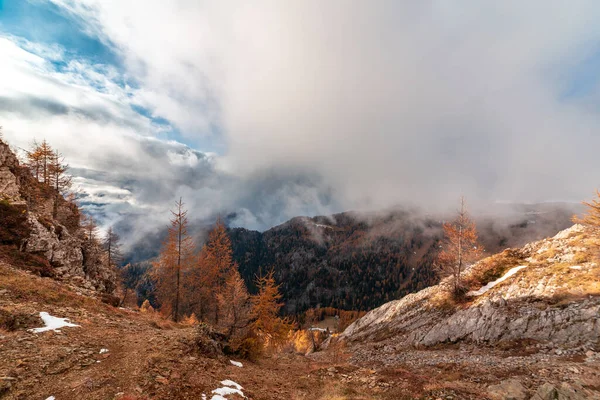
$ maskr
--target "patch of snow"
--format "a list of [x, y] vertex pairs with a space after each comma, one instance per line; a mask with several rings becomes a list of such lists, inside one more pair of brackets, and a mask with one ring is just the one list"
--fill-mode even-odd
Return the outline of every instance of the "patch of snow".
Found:
[[202, 400], [207, 400], [207, 398], [206, 394], [203, 393], [202, 396]]
[[47, 400], [55, 400], [55, 397], [53, 396], [51, 396], [46, 399]]
[[214, 390], [211, 392], [221, 396], [225, 396], [233, 394], [237, 394], [241, 396], [245, 397], [243, 393], [243, 392], [238, 389], [229, 387], [222, 387]]
[[504, 281], [510, 277], [514, 275], [520, 270], [527, 267], [526, 265], [523, 265], [512, 268], [500, 278], [494, 281], [488, 283], [477, 291], [471, 291], [466, 294], [469, 296], [479, 296], [485, 293], [491, 289], [495, 286]]
[[243, 367], [243, 364], [240, 362], [232, 360], [230, 360], [230, 363], [235, 366], [241, 368]]
[[100, 349], [99, 354], [101, 354], [108, 353], [109, 351], [109, 350], [105, 348], [101, 348], [103, 349]]
[[28, 330], [34, 333], [38, 333], [52, 330], [55, 331], [61, 328], [66, 327], [79, 327], [79, 325], [73, 324], [68, 322], [68, 318], [60, 318], [52, 316], [46, 312], [40, 312], [40, 317], [43, 321], [46, 326], [39, 328], [35, 328]]
[[231, 380], [226, 380], [219, 382], [224, 386], [233, 387], [239, 390], [243, 390], [243, 387], [235, 382]]
[[[246, 397], [242, 391], [243, 387], [235, 382], [231, 380], [225, 380], [220, 382], [223, 387], [213, 390], [212, 393], [214, 394], [211, 398], [211, 400], [228, 400], [225, 396], [234, 395], [239, 395], [246, 399]], [[203, 394], [202, 399], [204, 400], [207, 398]]]
[[314, 225], [321, 228], [328, 229], [333, 229], [333, 227], [327, 225], [317, 224], [315, 223]]
[[571, 266], [570, 269], [577, 270], [581, 270], [582, 268], [582, 266]]

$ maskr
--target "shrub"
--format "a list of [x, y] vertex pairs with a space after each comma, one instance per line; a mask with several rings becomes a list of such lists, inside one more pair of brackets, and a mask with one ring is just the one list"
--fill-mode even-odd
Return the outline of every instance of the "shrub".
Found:
[[263, 355], [264, 349], [263, 341], [251, 330], [249, 330], [245, 337], [242, 338], [238, 343], [234, 343], [233, 346], [227, 346], [227, 350], [232, 350], [232, 354], [234, 354], [241, 358], [248, 359], [252, 361], [256, 361], [259, 357]]
[[5, 309], [0, 309], [0, 328], [10, 332], [21, 329], [26, 329], [40, 324], [40, 320], [38, 316], [23, 313], [19, 313], [11, 312]]
[[27, 222], [26, 206], [14, 205], [5, 200], [0, 200], [0, 220], [2, 223], [0, 226], [0, 244], [8, 245], [13, 244], [17, 246], [21, 244], [22, 240], [27, 238], [30, 234], [30, 228]]
[[196, 329], [194, 340], [195, 347], [201, 354], [210, 358], [216, 358], [223, 355], [223, 349], [224, 335], [217, 332], [209, 325], [205, 323], [200, 323]]

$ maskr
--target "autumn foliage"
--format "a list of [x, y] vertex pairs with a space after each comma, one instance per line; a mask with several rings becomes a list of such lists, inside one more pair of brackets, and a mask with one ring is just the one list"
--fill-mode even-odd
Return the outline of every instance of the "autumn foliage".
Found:
[[180, 320], [182, 316], [184, 296], [182, 292], [185, 285], [184, 280], [190, 275], [190, 271], [197, 266], [197, 260], [194, 242], [188, 234], [188, 223], [187, 212], [181, 199], [176, 204], [175, 210], [171, 211], [172, 217], [167, 238], [163, 244], [158, 260], [154, 264], [154, 277], [156, 281], [157, 293], [162, 305], [161, 310], [176, 322]]
[[464, 289], [461, 280], [461, 275], [465, 268], [481, 257], [483, 249], [479, 242], [475, 223], [471, 220], [467, 210], [464, 198], [461, 198], [461, 206], [454, 220], [443, 224], [444, 237], [442, 243], [442, 248], [438, 256], [436, 264], [443, 274], [452, 276], [453, 285], [453, 289], [456, 294], [460, 293]]
[[176, 322], [209, 324], [226, 343], [225, 347], [228, 351], [253, 358], [270, 346], [278, 346], [286, 340], [291, 326], [287, 320], [278, 316], [282, 306], [280, 293], [272, 272], [257, 279], [258, 294], [251, 296], [233, 258], [230, 238], [222, 221], [218, 219], [201, 251], [197, 252], [192, 238], [188, 233], [188, 219], [181, 200], [176, 205], [167, 236], [157, 261], [153, 265], [153, 275], [156, 284], [158, 300], [161, 306], [161, 312]]
[[276, 283], [274, 277], [273, 270], [257, 279], [257, 285], [259, 289], [259, 293], [252, 298], [253, 305], [251, 314], [252, 318], [251, 328], [258, 335], [262, 342], [264, 347], [272, 346], [277, 347], [283, 344], [286, 340], [291, 329], [291, 325], [289, 321], [280, 317], [279, 314], [283, 303], [281, 302], [282, 296]]
[[596, 231], [600, 230], [600, 191], [596, 190], [597, 198], [589, 202], [582, 202], [586, 207], [586, 213], [581, 217], [574, 217], [572, 221], [588, 226]]

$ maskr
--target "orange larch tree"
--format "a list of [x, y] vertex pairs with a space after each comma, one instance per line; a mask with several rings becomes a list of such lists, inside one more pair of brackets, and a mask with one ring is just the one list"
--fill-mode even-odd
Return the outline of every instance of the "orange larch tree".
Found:
[[282, 297], [274, 277], [274, 273], [272, 270], [265, 275], [258, 278], [256, 282], [260, 292], [252, 297], [253, 305], [251, 315], [253, 321], [250, 328], [261, 338], [265, 346], [270, 345], [278, 346], [284, 343], [288, 336], [291, 326], [290, 322], [286, 319], [279, 317], [279, 312], [283, 305], [281, 301]]
[[120, 245], [120, 236], [114, 231], [113, 226], [109, 227], [105, 236], [102, 243], [107, 256], [107, 259], [109, 267], [115, 267], [119, 265], [123, 260], [123, 256], [121, 252]]
[[220, 312], [219, 325], [224, 329], [227, 341], [238, 339], [235, 334], [242, 333], [248, 327], [250, 318], [249, 319], [251, 305], [250, 301], [250, 297], [243, 279], [241, 277], [237, 268], [231, 270], [221, 290], [217, 295], [217, 300]]
[[587, 226], [596, 231], [600, 231], [600, 191], [596, 190], [597, 198], [592, 200], [589, 202], [583, 202], [587, 209], [585, 214], [581, 218], [577, 216], [573, 217], [573, 222], [582, 224]]
[[44, 156], [41, 145], [34, 139], [30, 148], [26, 153], [26, 165], [30, 170], [35, 179], [40, 182], [43, 180], [43, 172]]
[[83, 217], [83, 222], [82, 220], [81, 227], [83, 228], [86, 238], [91, 241], [97, 239], [98, 233], [99, 230], [95, 220], [91, 215], [88, 215]]
[[461, 197], [461, 205], [456, 217], [452, 222], [443, 223], [444, 238], [442, 242], [442, 249], [438, 255], [436, 266], [440, 269], [443, 274], [451, 275], [453, 279], [454, 292], [458, 294], [462, 291], [461, 275], [465, 268], [475, 261], [481, 256], [483, 249], [478, 240], [478, 236], [475, 223], [471, 219], [468, 213], [464, 197]]
[[214, 323], [219, 325], [219, 320], [221, 316], [220, 306], [216, 296], [223, 291], [226, 281], [230, 277], [232, 269], [237, 271], [237, 265], [233, 260], [233, 255], [230, 238], [227, 233], [226, 228], [219, 217], [214, 227], [209, 234], [208, 240], [202, 250], [200, 259], [201, 281], [202, 290], [204, 293], [202, 296], [204, 300], [213, 304], [204, 304], [204, 309], [212, 309], [214, 317]]
[[61, 198], [66, 195], [65, 191], [71, 187], [72, 180], [71, 176], [67, 175], [66, 173], [69, 167], [68, 165], [64, 163], [64, 157], [57, 151], [52, 151], [48, 167], [49, 179], [49, 183], [54, 190], [55, 200], [54, 198], [53, 215], [55, 219], [57, 217], [58, 205]]
[[154, 268], [153, 275], [156, 281], [158, 298], [164, 312], [170, 315], [175, 322], [179, 322], [183, 309], [182, 305], [183, 297], [184, 280], [188, 276], [189, 272], [197, 263], [197, 259], [194, 241], [188, 233], [188, 223], [187, 212], [181, 199], [176, 204], [175, 210], [171, 211], [172, 215], [171, 224], [169, 228], [167, 238], [163, 244], [160, 254], [157, 261], [153, 263]]

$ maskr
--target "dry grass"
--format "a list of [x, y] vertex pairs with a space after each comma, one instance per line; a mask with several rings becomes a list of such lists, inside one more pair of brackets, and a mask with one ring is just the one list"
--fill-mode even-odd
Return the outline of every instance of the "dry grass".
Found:
[[91, 307], [95, 308], [99, 307], [98, 302], [85, 296], [81, 296], [72, 291], [67, 289], [59, 283], [49, 278], [41, 278], [32, 276], [22, 271], [15, 271], [4, 265], [0, 264], [0, 289], [7, 289], [9, 294], [15, 300], [22, 302], [34, 301], [45, 304], [55, 304], [57, 305], [68, 304], [73, 307], [80, 307], [87, 308]]

